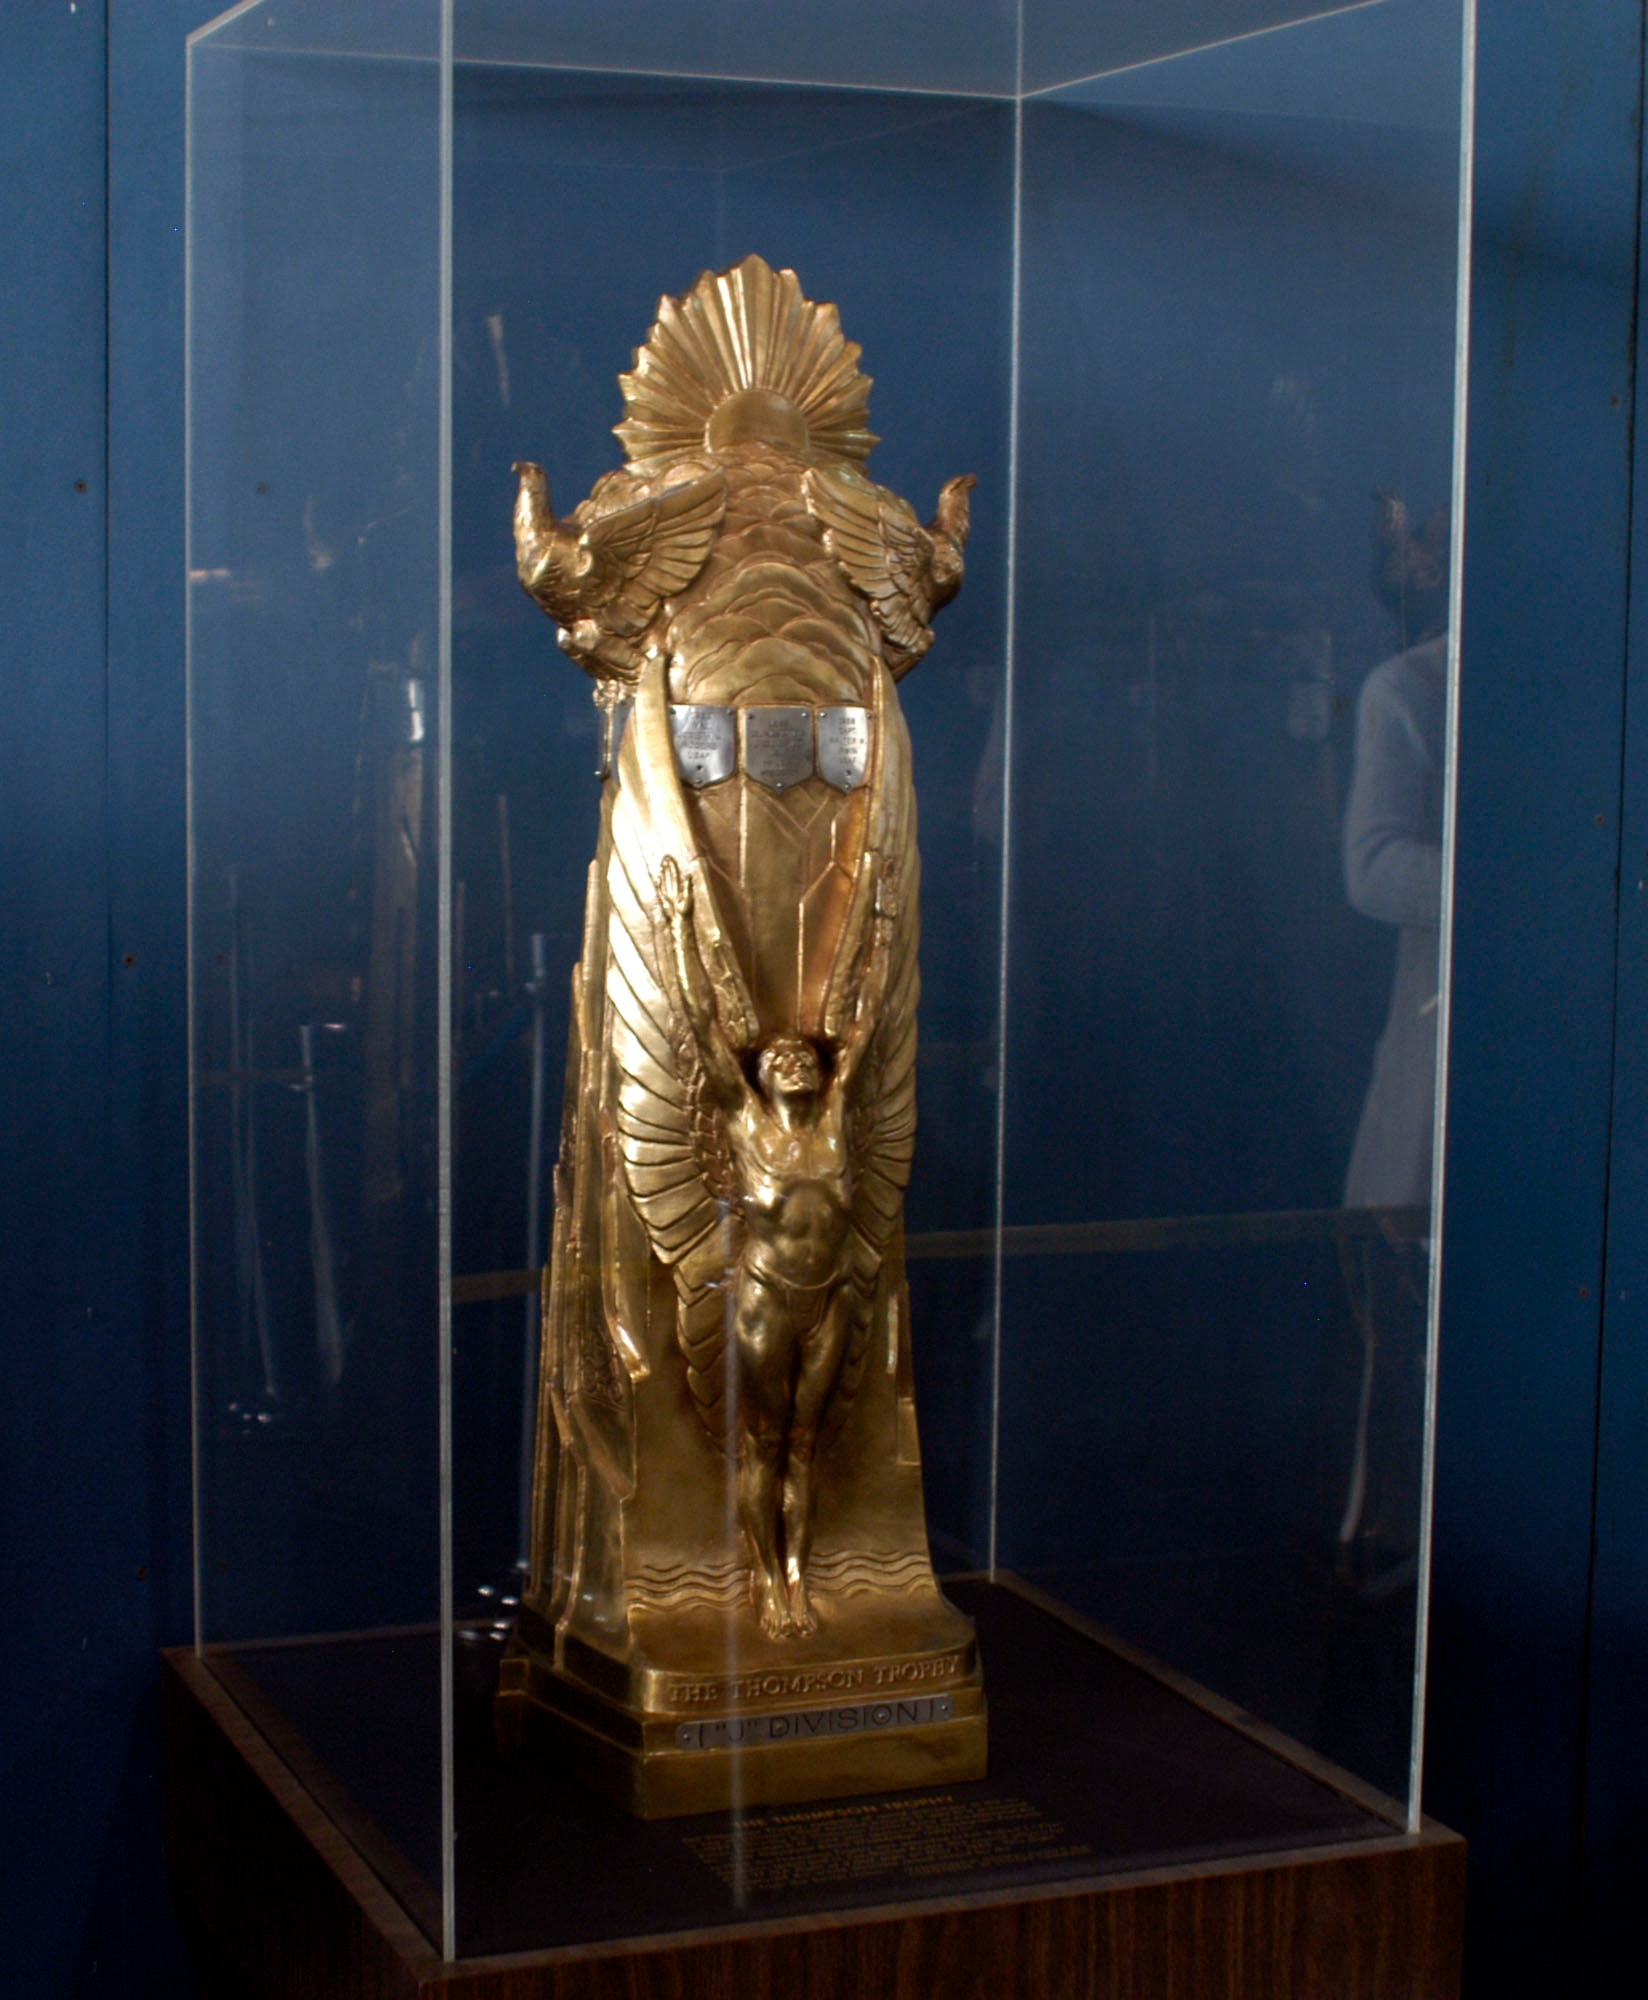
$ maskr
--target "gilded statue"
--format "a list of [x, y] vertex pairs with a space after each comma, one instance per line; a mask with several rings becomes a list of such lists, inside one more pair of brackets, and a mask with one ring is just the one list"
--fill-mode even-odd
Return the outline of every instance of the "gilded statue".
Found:
[[691, 926], [691, 888], [673, 859], [665, 859], [659, 895], [671, 929], [672, 999], [691, 1029], [710, 1105], [724, 1136], [725, 1196], [741, 1236], [730, 1259], [731, 1339], [743, 1389], [738, 1440], [737, 1503], [751, 1561], [751, 1589], [760, 1625], [770, 1636], [816, 1630], [804, 1575], [810, 1538], [812, 1471], [820, 1422], [841, 1371], [855, 1298], [846, 1252], [852, 1214], [852, 1145], [869, 1121], [854, 1115], [857, 1076], [880, 1013], [894, 923], [891, 864], [884, 864], [867, 960], [844, 1034], [831, 1044], [828, 1077], [813, 1043], [791, 1034], [770, 1037], [753, 1060], [753, 1082], [745, 1066], [750, 1056], [726, 1034]]
[[623, 387], [625, 464], [561, 521], [539, 465], [520, 463], [514, 535], [521, 583], [558, 626], [561, 648], [591, 676], [602, 721], [602, 823], [573, 988], [567, 1089], [545, 1305], [531, 1576], [498, 1707], [506, 1738], [542, 1722], [591, 1779], [645, 1814], [953, 1779], [983, 1771], [985, 1718], [972, 1628], [938, 1591], [927, 1547], [911, 1382], [902, 1216], [914, 1145], [919, 864], [909, 742], [894, 685], [929, 649], [932, 615], [961, 587], [972, 478], [949, 481], [930, 525], [865, 473], [869, 383], [832, 307], [806, 300], [795, 276], [754, 258], [666, 299]]

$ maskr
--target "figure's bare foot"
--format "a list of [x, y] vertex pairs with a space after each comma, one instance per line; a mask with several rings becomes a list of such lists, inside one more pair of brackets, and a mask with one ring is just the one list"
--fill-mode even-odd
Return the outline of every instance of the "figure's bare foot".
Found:
[[788, 1600], [780, 1579], [774, 1574], [758, 1571], [752, 1573], [751, 1586], [753, 1603], [761, 1629], [769, 1638], [785, 1637], [792, 1629], [791, 1615]]
[[798, 1636], [815, 1632], [818, 1628], [818, 1620], [803, 1579], [798, 1575], [791, 1575], [788, 1580], [788, 1601], [789, 1629]]

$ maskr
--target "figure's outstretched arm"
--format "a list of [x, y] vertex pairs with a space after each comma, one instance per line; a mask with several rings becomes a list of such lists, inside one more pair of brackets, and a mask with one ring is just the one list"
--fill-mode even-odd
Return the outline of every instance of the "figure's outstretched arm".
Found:
[[673, 856], [666, 856], [656, 886], [667, 929], [667, 949], [661, 954], [673, 1003], [687, 1021], [714, 1093], [729, 1107], [739, 1103], [750, 1088], [722, 1023], [713, 987], [702, 959], [692, 921], [692, 883]]
[[838, 1049], [834, 1082], [843, 1092], [850, 1087], [879, 1024], [888, 984], [892, 941], [899, 911], [897, 862], [885, 857], [879, 866], [869, 944], [848, 1030]]

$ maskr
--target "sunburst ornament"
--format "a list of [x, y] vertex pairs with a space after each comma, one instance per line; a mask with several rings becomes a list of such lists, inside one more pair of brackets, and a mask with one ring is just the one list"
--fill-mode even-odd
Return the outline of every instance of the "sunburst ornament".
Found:
[[674, 458], [755, 438], [862, 461], [878, 441], [867, 427], [870, 379], [858, 369], [861, 348], [843, 336], [836, 306], [808, 301], [793, 270], [776, 271], [754, 254], [724, 273], [705, 272], [682, 299], [661, 298], [656, 324], [636, 354], [635, 369], [619, 377], [627, 416], [614, 430], [634, 468], [653, 469]]

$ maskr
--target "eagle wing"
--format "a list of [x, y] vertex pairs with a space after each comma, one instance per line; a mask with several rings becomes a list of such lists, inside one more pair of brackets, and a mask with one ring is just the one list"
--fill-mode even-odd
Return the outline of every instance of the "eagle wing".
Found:
[[959, 589], [967, 521], [966, 495], [973, 481], [953, 481], [941, 497], [939, 515], [931, 528], [924, 527], [906, 501], [850, 466], [843, 464], [811, 467], [803, 477], [804, 496], [827, 547], [854, 587], [864, 596], [887, 641], [889, 663], [898, 678], [923, 656], [932, 643], [930, 616]]
[[709, 554], [724, 515], [726, 483], [720, 468], [602, 512], [587, 503], [566, 524], [555, 523], [536, 467], [536, 482], [527, 491], [518, 532], [518, 565], [522, 584], [548, 614], [571, 631], [590, 626], [602, 635], [623, 641], [645, 631], [663, 600], [682, 591], [698, 574]]
[[646, 629], [661, 602], [681, 591], [697, 576], [711, 549], [725, 512], [726, 476], [718, 468], [700, 478], [664, 488], [659, 494], [589, 520], [579, 540], [589, 555], [588, 583], [590, 611], [599, 614], [603, 624], [626, 637]]

